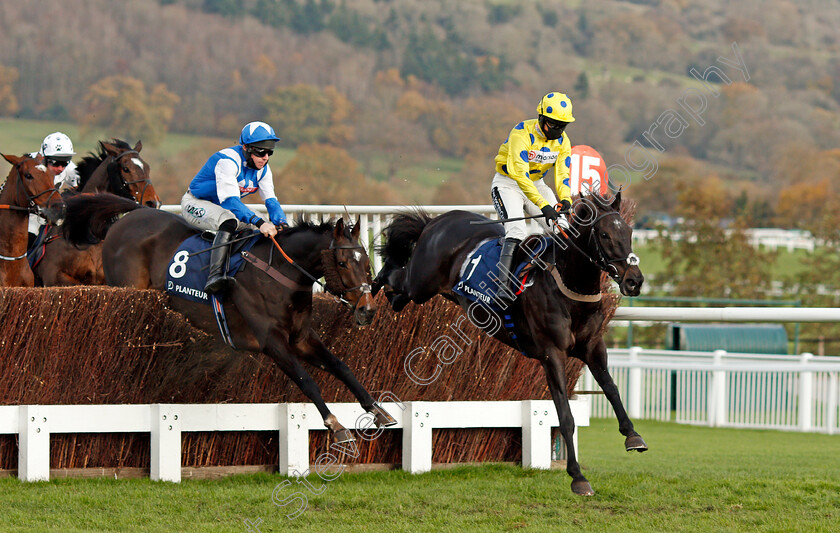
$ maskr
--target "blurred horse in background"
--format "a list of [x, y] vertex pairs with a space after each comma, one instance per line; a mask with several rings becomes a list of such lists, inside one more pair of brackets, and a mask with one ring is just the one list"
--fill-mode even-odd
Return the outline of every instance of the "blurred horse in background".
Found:
[[[143, 146], [139, 140], [133, 148], [126, 142], [119, 139], [100, 141], [98, 151], [84, 157], [78, 166], [79, 178], [78, 190], [83, 193], [109, 192], [135, 201], [139, 204], [157, 208], [162, 204], [149, 176], [150, 166], [138, 155]], [[91, 285], [105, 285], [102, 263], [100, 243], [76, 247], [63, 239], [61, 229], [54, 226], [48, 226], [46, 235], [40, 243], [39, 257], [31, 262], [37, 285], [50, 286]], [[65, 195], [78, 194], [65, 191]]]

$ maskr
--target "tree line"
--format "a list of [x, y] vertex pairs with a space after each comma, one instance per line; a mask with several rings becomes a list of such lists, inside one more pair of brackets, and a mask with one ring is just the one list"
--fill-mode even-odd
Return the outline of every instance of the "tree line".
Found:
[[[337, 158], [327, 169], [352, 161], [363, 182], [395, 202], [410, 202], [397, 184], [409, 167], [445, 157], [461, 161], [461, 170], [451, 172], [428, 198], [441, 203], [483, 202], [495, 152], [515, 122], [533, 116], [536, 100], [549, 89], [562, 89], [572, 97], [578, 120], [568, 131], [574, 143], [595, 146], [611, 164], [621, 162], [636, 141], [651, 149], [642, 133], [682, 96], [700, 84], [690, 73], [705, 70], [737, 42], [750, 73], [750, 80], [729, 84], [713, 79], [720, 96], [709, 100], [703, 126], [689, 127], [677, 138], [662, 137], [656, 180], [646, 180], [636, 171], [628, 194], [638, 201], [640, 219], [675, 214], [678, 183], [718, 179], [721, 196], [735, 201], [719, 202], [724, 224], [745, 217], [750, 224], [799, 227], [821, 217], [821, 194], [836, 194], [840, 164], [840, 40], [840, 8], [827, 0], [800, 5], [784, 0], [749, 0], [732, 5], [716, 0], [685, 3], [652, 0], [631, 2], [595, 0], [573, 6], [561, 1], [536, 2], [381, 0], [143, 0], [127, 3], [110, 0], [42, 0], [36, 17], [23, 3], [0, 2], [0, 115], [76, 122], [85, 130], [103, 126], [115, 136], [142, 139], [151, 146], [165, 142], [168, 131], [234, 138], [244, 122], [267, 119], [280, 131], [284, 146]], [[328, 174], [309, 176], [316, 184], [306, 198], [335, 204], [347, 198], [318, 196], [334, 178]]]

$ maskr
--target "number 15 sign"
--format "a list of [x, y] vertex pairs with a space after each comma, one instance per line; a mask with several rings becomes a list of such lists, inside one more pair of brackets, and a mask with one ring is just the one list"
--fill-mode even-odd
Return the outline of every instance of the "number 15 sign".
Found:
[[608, 175], [605, 162], [601, 155], [592, 147], [585, 145], [577, 145], [572, 147], [570, 170], [570, 187], [572, 194], [585, 195], [593, 191], [599, 191], [601, 195], [608, 195]]

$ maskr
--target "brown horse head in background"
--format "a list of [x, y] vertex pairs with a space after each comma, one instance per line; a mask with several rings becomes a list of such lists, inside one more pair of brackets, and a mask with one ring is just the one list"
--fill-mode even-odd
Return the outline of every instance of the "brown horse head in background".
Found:
[[38, 214], [52, 223], [59, 223], [64, 215], [64, 203], [54, 184], [55, 175], [45, 164], [43, 156], [17, 156], [2, 154], [12, 167], [0, 194], [0, 287], [17, 286], [33, 286], [34, 282], [33, 274], [26, 259], [26, 252], [28, 236], [28, 219], [30, 214]]
[[162, 204], [150, 180], [150, 166], [140, 155], [142, 148], [142, 142], [138, 141], [133, 148], [125, 141], [114, 138], [110, 141], [99, 141], [99, 148], [97, 152], [84, 157], [78, 166], [79, 178], [79, 191], [84, 192], [109, 192], [127, 198], [133, 199], [139, 204], [157, 208]]

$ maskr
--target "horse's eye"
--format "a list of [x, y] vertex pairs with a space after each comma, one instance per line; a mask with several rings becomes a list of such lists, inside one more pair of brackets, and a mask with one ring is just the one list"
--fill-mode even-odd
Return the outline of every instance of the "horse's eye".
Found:
[[123, 166], [122, 169], [126, 173], [130, 171], [129, 167], [125, 166]]
[[28, 172], [27, 171], [24, 175], [24, 178], [28, 180], [32, 180], [33, 178], [32, 174]]
[[609, 239], [610, 237], [607, 233], [602, 231], [601, 234], [601, 238], [604, 239]]
[[347, 268], [347, 263], [343, 261], [339, 261], [338, 264], [339, 267], [343, 268]]

